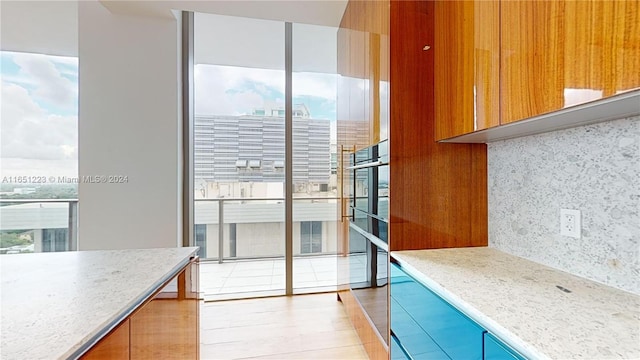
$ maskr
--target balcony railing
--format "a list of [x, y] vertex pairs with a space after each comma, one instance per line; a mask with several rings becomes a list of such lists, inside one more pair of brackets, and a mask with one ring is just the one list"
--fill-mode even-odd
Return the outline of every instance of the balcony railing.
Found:
[[[222, 262], [226, 260], [284, 258], [285, 244], [285, 227], [284, 198], [219, 198], [215, 199], [195, 199], [195, 244], [201, 247], [201, 259]], [[294, 256], [305, 256], [337, 254], [336, 234], [337, 228], [333, 223], [338, 219], [338, 197], [294, 197], [293, 202], [294, 242]]]
[[0, 234], [3, 238], [3, 244], [7, 242], [9, 237], [22, 240], [23, 245], [0, 246], [0, 254], [34, 252], [65, 251], [74, 251], [78, 249], [77, 229], [78, 199], [0, 199]]
[[[216, 199], [195, 199], [195, 245], [201, 246], [201, 259], [214, 261], [273, 258], [284, 258], [285, 240], [284, 227], [284, 198], [220, 198]], [[25, 245], [0, 246], [0, 253], [42, 252], [51, 251], [73, 251], [78, 249], [78, 199], [0, 199], [0, 235], [25, 238]], [[336, 234], [337, 228], [333, 223], [338, 219], [338, 197], [295, 197], [293, 201], [294, 207], [294, 256], [305, 256], [337, 254]]]

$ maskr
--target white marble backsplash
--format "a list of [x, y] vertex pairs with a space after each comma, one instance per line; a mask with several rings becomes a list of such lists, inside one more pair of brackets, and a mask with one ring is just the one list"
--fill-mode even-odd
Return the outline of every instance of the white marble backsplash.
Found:
[[[602, 123], [492, 143], [488, 144], [489, 246], [580, 276], [640, 295], [640, 117], [636, 116]], [[578, 239], [560, 235], [560, 208], [581, 210], [582, 236]]]

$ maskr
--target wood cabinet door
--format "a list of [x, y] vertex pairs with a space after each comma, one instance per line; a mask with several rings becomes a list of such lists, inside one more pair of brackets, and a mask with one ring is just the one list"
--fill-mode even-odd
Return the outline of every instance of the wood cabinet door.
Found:
[[128, 360], [130, 357], [129, 337], [130, 327], [130, 321], [127, 319], [116, 328], [93, 347], [85, 354], [82, 357], [83, 360]]
[[435, 34], [434, 43], [427, 51], [434, 51], [435, 86], [436, 141], [457, 136], [499, 125], [499, 90], [500, 52], [500, 2], [496, 0], [480, 1], [454, 1], [442, 0], [435, 3]]
[[200, 304], [198, 297], [199, 286], [198, 281], [198, 262], [193, 262], [148, 302], [134, 313], [130, 318], [130, 353], [131, 359], [161, 359], [194, 360], [199, 359], [199, 308]]
[[505, 124], [610, 96], [640, 87], [640, 9], [638, 0], [604, 1], [600, 0], [556, 1], [502, 1], [500, 14], [501, 28], [501, 123]]

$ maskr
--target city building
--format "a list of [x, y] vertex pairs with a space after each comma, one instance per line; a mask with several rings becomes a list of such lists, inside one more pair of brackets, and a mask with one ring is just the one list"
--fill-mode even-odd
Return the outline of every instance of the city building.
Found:
[[[208, 115], [195, 115], [194, 178], [199, 185], [195, 190], [197, 198], [238, 197], [282, 197], [282, 185], [284, 181], [285, 155], [285, 137], [284, 106], [266, 103], [264, 108], [254, 110], [252, 114], [236, 116]], [[293, 111], [293, 180], [295, 193], [328, 192], [331, 175], [330, 134], [330, 120], [313, 119], [304, 104], [295, 104]], [[272, 183], [255, 189], [249, 189], [241, 184]]]
[[[195, 203], [196, 244], [201, 247], [200, 256], [204, 258], [218, 258], [220, 250], [219, 207], [224, 206], [222, 245], [224, 258], [251, 258], [284, 256], [284, 205], [285, 131], [284, 105], [266, 101], [264, 107], [253, 110], [252, 114], [235, 116], [211, 115], [196, 115], [194, 127], [194, 151]], [[313, 119], [306, 105], [296, 103], [293, 108], [293, 173], [294, 191], [297, 195], [294, 212], [294, 254], [336, 253], [336, 230], [335, 171], [332, 175], [332, 162], [330, 140], [330, 120]], [[238, 201], [228, 199], [244, 199]]]

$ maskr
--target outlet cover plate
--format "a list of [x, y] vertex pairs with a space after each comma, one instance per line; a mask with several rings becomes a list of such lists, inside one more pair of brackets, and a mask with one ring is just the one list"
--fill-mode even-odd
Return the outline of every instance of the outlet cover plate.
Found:
[[560, 209], [560, 231], [561, 235], [581, 239], [581, 213], [579, 210], [567, 209]]

